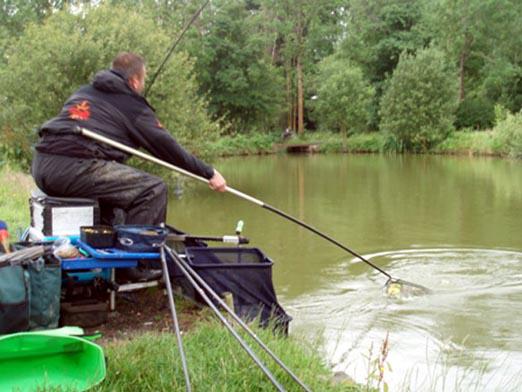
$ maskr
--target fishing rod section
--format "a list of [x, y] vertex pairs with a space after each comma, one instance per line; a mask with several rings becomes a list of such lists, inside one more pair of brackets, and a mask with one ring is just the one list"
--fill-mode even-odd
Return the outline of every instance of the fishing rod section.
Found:
[[167, 61], [168, 61], [174, 50], [181, 40], [186, 32], [210, 1], [211, 0], [207, 0], [198, 10], [192, 17], [190, 21], [185, 25], [182, 31], [171, 47], [168, 51], [165, 57], [151, 79], [145, 91], [144, 96], [146, 97], [151, 89], [156, 79], [162, 70]]
[[185, 354], [182, 341], [181, 333], [177, 316], [174, 299], [172, 287], [169, 274], [168, 269], [165, 252], [163, 246], [160, 250], [160, 255], [162, 267], [163, 274], [163, 278], [167, 291], [167, 293], [171, 315], [173, 322], [173, 326], [175, 333], [177, 341], [178, 349], [180, 354], [185, 382], [185, 387], [186, 392], [190, 392], [192, 391], [189, 373]]
[[317, 229], [310, 225], [270, 205], [263, 203], [262, 207], [280, 216], [297, 224], [318, 235], [324, 239], [330, 242], [363, 261], [364, 262], [379, 272], [386, 276], [389, 280], [393, 279], [391, 275], [362, 256], [353, 251], [349, 248], [344, 245], [331, 237], [321, 232]]
[[[310, 225], [256, 198], [246, 194], [228, 186], [227, 185], [226, 191], [272, 212], [290, 221], [299, 225], [316, 234], [359, 259], [380, 273], [387, 277], [386, 287], [392, 283], [396, 283], [395, 287], [408, 285], [422, 289], [423, 292], [430, 293], [429, 289], [417, 284], [411, 283], [404, 280], [395, 278], [385, 271], [338, 241], [327, 235]], [[92, 139], [104, 143], [128, 153], [149, 161], [204, 183], [208, 184], [209, 180], [194, 174], [186, 170], [145, 153], [91, 131], [85, 128], [77, 127], [75, 132]]]

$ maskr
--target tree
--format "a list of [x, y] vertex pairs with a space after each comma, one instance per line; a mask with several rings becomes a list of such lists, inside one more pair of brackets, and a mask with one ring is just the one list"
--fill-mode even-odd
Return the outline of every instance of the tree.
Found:
[[522, 3], [518, 1], [504, 1], [497, 4], [495, 20], [487, 23], [495, 25], [489, 28], [490, 33], [484, 35], [488, 42], [488, 51], [482, 55], [485, 59], [484, 66], [480, 71], [481, 77], [480, 89], [482, 94], [491, 101], [499, 103], [507, 108], [513, 113], [519, 112], [522, 108], [522, 59], [519, 54], [522, 46], [522, 25], [520, 21], [522, 17]]
[[401, 150], [425, 151], [434, 144], [444, 139], [452, 129], [454, 114], [457, 104], [457, 96], [456, 75], [454, 70], [447, 62], [442, 52], [434, 48], [419, 50], [415, 56], [404, 52], [400, 57], [398, 65], [389, 82], [382, 99], [381, 112], [381, 129], [394, 135], [397, 139]]
[[274, 62], [283, 67], [286, 81], [287, 127], [300, 133], [304, 132], [305, 124], [306, 91], [314, 89], [310, 82], [317, 71], [316, 67], [321, 59], [333, 53], [335, 43], [341, 28], [341, 20], [345, 10], [342, 0], [263, 0], [263, 10], [275, 20], [275, 37], [271, 50]]
[[[3, 153], [28, 162], [30, 155], [30, 145], [35, 139], [35, 134], [32, 130], [57, 113], [68, 96], [81, 85], [87, 83], [97, 71], [108, 67], [113, 56], [121, 51], [136, 51], [149, 60], [148, 69], [155, 69], [157, 63], [162, 60], [165, 49], [170, 40], [161, 30], [156, 27], [153, 20], [145, 18], [135, 11], [129, 11], [123, 8], [106, 5], [87, 10], [83, 16], [61, 11], [54, 14], [41, 26], [33, 24], [28, 27], [14, 46], [8, 49], [8, 62], [0, 71], [0, 102], [2, 106], [0, 113], [0, 141], [4, 147]], [[197, 148], [198, 142], [217, 132], [217, 127], [207, 118], [204, 101], [197, 96], [197, 85], [192, 73], [192, 63], [183, 53], [173, 56], [155, 85], [150, 98], [166, 128], [175, 131], [175, 136], [191, 148]]]
[[260, 24], [259, 15], [255, 2], [231, 1], [214, 1], [197, 25], [197, 29], [193, 29], [183, 45], [194, 58], [196, 74], [201, 87], [200, 92], [208, 97], [210, 111], [215, 119], [224, 118], [233, 124], [235, 129], [270, 128], [277, 120], [281, 114], [282, 95], [280, 89], [282, 82], [280, 73], [271, 63], [270, 55], [266, 49], [269, 45], [270, 37]]
[[320, 71], [317, 84], [319, 86], [315, 111], [321, 127], [342, 132], [343, 134], [366, 131], [368, 128], [368, 124], [370, 116], [370, 105], [374, 94], [374, 90], [364, 78], [360, 68], [352, 65], [345, 61], [339, 60], [332, 57], [327, 57], [320, 65]]
[[459, 101], [464, 101], [470, 95], [470, 99], [490, 101], [488, 111], [492, 112], [495, 101], [501, 100], [503, 104], [516, 112], [522, 104], [522, 99], [516, 97], [522, 92], [522, 62], [519, 57], [519, 49], [522, 44], [522, 27], [520, 23], [522, 16], [522, 2], [514, 0], [439, 0], [435, 2], [427, 2], [424, 14], [424, 23], [432, 36], [434, 44], [445, 52], [447, 57], [457, 65], [459, 78]]
[[0, 0], [0, 53], [4, 54], [6, 48], [16, 40], [23, 32], [26, 26], [30, 23], [40, 23], [54, 12], [65, 8], [70, 5], [74, 5], [79, 6], [84, 3], [91, 2], [87, 0]]
[[364, 73], [376, 90], [372, 107], [371, 128], [377, 129], [379, 124], [378, 111], [385, 81], [390, 77], [398, 63], [400, 54], [404, 52], [413, 53], [419, 48], [423, 48], [430, 39], [419, 26], [422, 16], [422, 1], [416, 0], [377, 0], [373, 1], [361, 0], [352, 0], [349, 4], [346, 21], [346, 37], [342, 42], [337, 53], [339, 57], [344, 58], [361, 67]]

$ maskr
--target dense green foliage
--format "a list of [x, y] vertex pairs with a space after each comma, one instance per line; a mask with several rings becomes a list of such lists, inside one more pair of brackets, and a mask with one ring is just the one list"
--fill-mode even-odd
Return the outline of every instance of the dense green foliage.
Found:
[[492, 102], [484, 98], [478, 97], [468, 97], [459, 103], [459, 105], [456, 114], [455, 126], [460, 129], [464, 128], [485, 129], [492, 127], [495, 119], [495, 115], [494, 106]]
[[340, 131], [344, 134], [362, 132], [367, 130], [370, 117], [370, 105], [374, 94], [374, 90], [365, 79], [360, 68], [329, 57], [322, 62], [318, 79], [317, 103], [315, 107], [316, 115], [322, 127], [332, 130]]
[[412, 52], [417, 48], [423, 47], [427, 40], [417, 27], [421, 16], [422, 1], [394, 0], [377, 0], [369, 2], [364, 0], [352, 0], [350, 4], [350, 11], [348, 15], [346, 37], [341, 43], [338, 54], [349, 61], [361, 66], [366, 76], [375, 88], [376, 92], [372, 107], [371, 128], [375, 130], [379, 128], [380, 121], [378, 112], [385, 82], [392, 74], [399, 60], [400, 54], [405, 51]]
[[[391, 130], [390, 117], [381, 119], [381, 115], [391, 115], [390, 101], [402, 102], [403, 89], [390, 87], [397, 84], [400, 58], [412, 58], [430, 48], [454, 71], [451, 77], [456, 88], [458, 106], [437, 107], [439, 120], [423, 118], [416, 122], [406, 118], [392, 121], [407, 124], [409, 139], [418, 134], [417, 141], [410, 143], [401, 137], [386, 144], [390, 148], [423, 150], [444, 138], [453, 123], [457, 129], [487, 129], [493, 126], [494, 105], [501, 105], [513, 114], [522, 110], [522, 62], [519, 53], [522, 42], [522, 2], [514, 0], [288, 0], [216, 0], [207, 7], [189, 30], [154, 87], [150, 98], [164, 124], [193, 151], [216, 151], [206, 145], [219, 134], [218, 123], [222, 134], [256, 138], [259, 132], [279, 134], [285, 127], [300, 133], [316, 129], [345, 133]], [[199, 6], [192, 2], [165, 2], [144, 0], [76, 1], [0, 0], [0, 157], [28, 164], [30, 145], [36, 140], [32, 130], [57, 112], [66, 97], [80, 85], [85, 83], [120, 50], [139, 51], [149, 60], [149, 76], [163, 58], [168, 47]], [[413, 113], [419, 113], [443, 100], [422, 91], [408, 90], [409, 96], [421, 96], [434, 102], [421, 101]], [[425, 86], [439, 83], [419, 73]], [[428, 128], [444, 117], [445, 127]], [[409, 88], [419, 88], [413, 82]]]
[[519, 21], [522, 15], [522, 3], [515, 0], [440, 0], [427, 3], [423, 13], [424, 27], [429, 33], [431, 40], [459, 69], [459, 101], [471, 97], [486, 99], [494, 103], [499, 103], [515, 112], [520, 111], [522, 102], [521, 91], [522, 63], [517, 53], [522, 44], [522, 26]]
[[[78, 86], [86, 83], [98, 70], [107, 68], [116, 53], [127, 50], [139, 52], [152, 61], [149, 66], [152, 70], [160, 59], [169, 40], [167, 36], [156, 29], [152, 20], [142, 17], [139, 13], [119, 7], [101, 6], [89, 11], [84, 17], [66, 12], [59, 12], [47, 19], [43, 25], [30, 24], [17, 42], [6, 54], [7, 64], [0, 71], [0, 86], [2, 106], [0, 117], [2, 152], [7, 156], [23, 162], [30, 159], [30, 145], [35, 139], [34, 129], [38, 127], [46, 120], [59, 112], [64, 101]], [[191, 72], [192, 62], [182, 53], [173, 57], [157, 82], [150, 100], [156, 108], [162, 123], [191, 148], [197, 149], [199, 143], [217, 131], [217, 127], [207, 118], [205, 103], [197, 94], [197, 85]]]
[[457, 103], [457, 92], [453, 69], [447, 63], [441, 52], [436, 49], [431, 48], [418, 51], [416, 55], [402, 54], [397, 67], [390, 81], [382, 100], [381, 113], [382, 121], [381, 126], [384, 131], [389, 132], [396, 137], [402, 150], [426, 151], [434, 144], [444, 139], [452, 131], [453, 114]]
[[494, 129], [500, 139], [501, 144], [508, 155], [514, 158], [522, 158], [522, 111], [514, 115], [509, 114], [505, 120], [499, 122]]
[[28, 201], [30, 193], [35, 187], [34, 182], [28, 174], [21, 172], [19, 168], [14, 168], [4, 165], [0, 165], [0, 201], [0, 219], [7, 223], [13, 238], [17, 238], [17, 235], [30, 224], [29, 207]]
[[186, 47], [196, 60], [195, 69], [200, 85], [200, 90], [209, 97], [209, 110], [216, 119], [226, 117], [239, 131], [252, 128], [269, 129], [277, 120], [281, 110], [283, 96], [280, 90], [283, 81], [276, 67], [271, 64], [271, 58], [265, 49], [269, 45], [270, 35], [262, 31], [261, 21], [249, 19], [250, 11], [242, 2], [224, 0], [214, 1], [209, 13], [204, 14], [201, 23], [207, 24], [208, 29], [203, 36], [196, 36], [189, 40]]

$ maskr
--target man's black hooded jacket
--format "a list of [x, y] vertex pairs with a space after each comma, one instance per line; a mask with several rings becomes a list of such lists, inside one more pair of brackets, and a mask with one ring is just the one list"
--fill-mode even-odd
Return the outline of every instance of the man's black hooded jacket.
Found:
[[113, 70], [99, 72], [95, 77], [93, 83], [82, 87], [67, 100], [58, 116], [45, 123], [40, 130], [41, 141], [35, 147], [37, 151], [48, 154], [123, 162], [128, 158], [128, 154], [107, 145], [96, 142], [81, 135], [72, 132], [78, 125], [133, 148], [143, 147], [156, 157], [208, 179], [214, 175], [213, 169], [183, 149], [163, 127], [156, 117], [153, 109], [143, 97], [132, 90], [121, 74]]

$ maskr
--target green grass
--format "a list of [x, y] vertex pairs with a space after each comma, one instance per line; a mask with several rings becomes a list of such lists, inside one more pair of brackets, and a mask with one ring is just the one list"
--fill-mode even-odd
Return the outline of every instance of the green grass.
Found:
[[504, 150], [503, 145], [500, 141], [497, 132], [492, 130], [488, 131], [460, 131], [452, 133], [449, 137], [439, 144], [432, 151], [436, 153], [451, 154], [484, 155], [493, 155], [498, 156], [503, 155]]
[[204, 149], [206, 154], [213, 156], [230, 156], [245, 155], [268, 154], [283, 151], [287, 145], [306, 143], [318, 143], [319, 146], [318, 151], [323, 153], [332, 152], [370, 152], [374, 153], [383, 151], [385, 144], [387, 138], [382, 134], [376, 132], [353, 135], [347, 138], [338, 133], [329, 132], [307, 131], [303, 135], [295, 136], [288, 140], [283, 141], [280, 134], [276, 133], [268, 133], [252, 132], [245, 134], [239, 134], [219, 137], [220, 139], [207, 145]]
[[7, 222], [10, 231], [13, 235], [26, 227], [30, 225], [29, 200], [31, 190], [35, 188], [34, 182], [31, 176], [16, 169], [8, 166], [0, 166], [0, 220]]
[[214, 142], [209, 143], [204, 149], [205, 155], [216, 156], [230, 156], [245, 155], [266, 154], [273, 153], [275, 144], [277, 144], [279, 140], [279, 135], [275, 133], [270, 133], [252, 132], [246, 134], [224, 135]]
[[[232, 136], [225, 136], [216, 142], [209, 144], [205, 149], [211, 156], [225, 156], [266, 154], [284, 151], [286, 146], [295, 144], [314, 143], [318, 144], [318, 153], [371, 153], [394, 152], [399, 148], [389, 136], [381, 132], [360, 133], [346, 137], [338, 133], [322, 131], [309, 131], [283, 142], [279, 134], [271, 133], [260, 133], [254, 132]], [[469, 130], [455, 131], [444, 140], [427, 153], [445, 154], [497, 156], [517, 158], [522, 158], [522, 128], [520, 124], [522, 115], [514, 115], [491, 130], [485, 131], [473, 131]]]
[[[191, 382], [195, 391], [265, 391], [274, 390], [268, 379], [241, 348], [228, 331], [215, 322], [204, 322], [182, 336], [189, 369]], [[124, 341], [120, 340], [108, 344], [106, 348], [108, 359], [108, 374], [106, 380], [94, 391], [163, 391], [184, 390], [184, 381], [181, 362], [174, 334], [146, 334]], [[333, 384], [331, 372], [317, 354], [315, 349], [291, 337], [287, 338], [273, 334], [270, 330], [263, 330], [255, 328], [255, 332], [276, 355], [306, 384], [314, 391], [359, 391], [359, 386], [348, 382]], [[254, 350], [282, 384], [290, 391], [300, 390], [296, 383], [284, 372], [272, 362], [268, 361], [266, 354], [259, 349]]]

